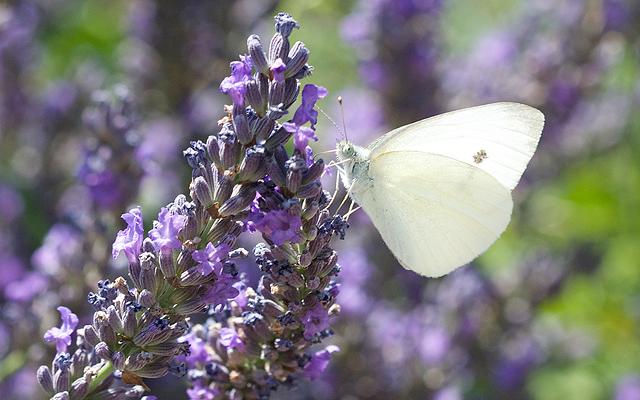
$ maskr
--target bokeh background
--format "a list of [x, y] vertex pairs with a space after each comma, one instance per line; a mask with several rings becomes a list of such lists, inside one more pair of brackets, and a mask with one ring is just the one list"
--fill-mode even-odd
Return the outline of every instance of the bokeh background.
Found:
[[[0, 392], [3, 399], [43, 399], [34, 377], [36, 367], [51, 357], [52, 349], [41, 342], [43, 332], [59, 321], [55, 307], [62, 303], [87, 319], [86, 294], [100, 277], [124, 274], [123, 265], [110, 259], [110, 246], [121, 223], [118, 216], [130, 206], [139, 203], [150, 221], [159, 207], [187, 189], [189, 173], [180, 153], [191, 141], [215, 132], [225, 99], [217, 90], [230, 61], [246, 51], [245, 36], [270, 31], [274, 12], [287, 10], [303, 25], [292, 37], [307, 43], [315, 70], [310, 82], [326, 86], [331, 94], [319, 104], [340, 128], [322, 118], [315, 151], [330, 150], [343, 127], [335, 96], [344, 97], [344, 123], [349, 138], [362, 146], [391, 128], [453, 109], [496, 101], [519, 101], [540, 108], [548, 118], [541, 144], [514, 196], [516, 205], [510, 229], [483, 257], [444, 278], [430, 280], [401, 269], [361, 211], [352, 217], [348, 238], [341, 244], [342, 313], [332, 339], [341, 349], [324, 376], [273, 396], [280, 399], [521, 399], [640, 400], [640, 3], [635, 0], [334, 0], [323, 1], [193, 0], [24, 0], [0, 2]], [[186, 398], [179, 379], [161, 381], [159, 399]], [[332, 189], [335, 176], [327, 176], [327, 186]]]

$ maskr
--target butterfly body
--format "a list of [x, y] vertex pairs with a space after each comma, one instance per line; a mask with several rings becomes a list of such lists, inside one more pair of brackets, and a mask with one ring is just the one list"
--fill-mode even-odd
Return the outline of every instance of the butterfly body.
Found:
[[535, 150], [544, 125], [544, 115], [534, 108], [516, 103], [495, 103], [444, 114], [401, 127], [382, 136], [366, 148], [342, 140], [337, 146], [337, 157], [341, 165], [341, 178], [352, 199], [364, 209], [401, 265], [423, 275], [433, 277], [441, 276], [469, 262], [487, 249], [501, 234], [509, 223], [512, 207], [511, 190], [515, 187]]

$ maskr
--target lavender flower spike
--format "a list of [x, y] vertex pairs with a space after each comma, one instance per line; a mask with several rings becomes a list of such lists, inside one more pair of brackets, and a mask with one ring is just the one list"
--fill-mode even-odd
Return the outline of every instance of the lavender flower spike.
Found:
[[62, 323], [61, 327], [52, 327], [45, 333], [44, 338], [45, 341], [50, 343], [55, 342], [57, 354], [66, 352], [67, 348], [71, 343], [71, 336], [77, 326], [79, 321], [77, 315], [71, 312], [69, 308], [60, 305], [57, 309], [61, 315]]
[[141, 251], [142, 243], [144, 236], [143, 218], [139, 206], [130, 210], [129, 212], [122, 215], [122, 219], [128, 224], [127, 228], [119, 231], [113, 244], [112, 251], [112, 255], [114, 260], [123, 250], [128, 260], [133, 263], [137, 262], [139, 256]]

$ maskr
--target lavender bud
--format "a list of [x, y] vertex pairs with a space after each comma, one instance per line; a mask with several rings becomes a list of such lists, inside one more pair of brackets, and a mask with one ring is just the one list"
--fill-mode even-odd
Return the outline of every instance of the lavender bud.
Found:
[[255, 185], [239, 185], [239, 190], [234, 190], [234, 194], [218, 209], [219, 214], [224, 217], [237, 214], [246, 209], [254, 201], [256, 194], [256, 189]]
[[218, 184], [215, 188], [214, 193], [214, 202], [221, 204], [228, 200], [232, 192], [235, 185], [234, 181], [230, 174], [225, 171], [225, 173], [218, 182]]
[[298, 96], [300, 84], [295, 78], [291, 78], [286, 80], [285, 81], [285, 86], [284, 101], [283, 101], [285, 109], [289, 108], [296, 100]]
[[116, 334], [108, 323], [103, 323], [98, 329], [98, 335], [103, 342], [111, 343], [115, 343], [116, 341]]
[[169, 342], [160, 343], [152, 346], [147, 346], [146, 349], [150, 352], [157, 355], [164, 356], [171, 356], [175, 355], [179, 347], [179, 343], [169, 341]]
[[106, 361], [110, 361], [112, 358], [112, 353], [108, 345], [104, 342], [99, 342], [94, 348], [94, 350], [97, 356]]
[[256, 137], [256, 143], [260, 143], [264, 142], [268, 138], [275, 126], [275, 121], [267, 117], [263, 117], [257, 121], [254, 129]]
[[247, 40], [247, 45], [249, 54], [254, 65], [258, 71], [264, 74], [268, 74], [269, 68], [269, 64], [266, 58], [259, 36], [254, 34], [250, 36]]
[[311, 263], [313, 259], [311, 255], [307, 252], [306, 251], [302, 253], [299, 260], [299, 265], [304, 268], [308, 267]]
[[91, 325], [85, 325], [83, 329], [83, 335], [87, 344], [88, 344], [93, 347], [98, 343], [100, 342], [100, 340], [93, 326]]
[[70, 372], [68, 368], [64, 368], [56, 371], [53, 377], [53, 383], [55, 392], [65, 392], [69, 390], [70, 382]]
[[265, 142], [265, 148], [268, 150], [273, 150], [287, 142], [292, 135], [292, 133], [281, 127], [277, 131], [272, 134]]
[[66, 391], [62, 391], [64, 392], [57, 393], [49, 400], [70, 400], [70, 397], [68, 392]]
[[136, 371], [136, 375], [145, 378], [159, 378], [167, 374], [168, 370], [168, 365], [164, 364], [157, 364], [149, 364], [140, 369]]
[[257, 81], [260, 94], [261, 97], [265, 102], [268, 97], [268, 92], [270, 81], [268, 76], [263, 74], [258, 74]]
[[171, 250], [165, 251], [164, 250], [160, 252], [160, 260], [159, 265], [162, 272], [165, 278], [170, 279], [174, 277], [176, 273], [175, 268], [172, 251]]
[[40, 385], [48, 394], [53, 395], [55, 392], [53, 384], [53, 379], [49, 367], [43, 365], [38, 368], [37, 373], [37, 379]]
[[299, 198], [305, 199], [308, 198], [312, 198], [316, 196], [322, 192], [322, 187], [321, 183], [317, 181], [314, 181], [310, 183], [299, 188], [296, 194]]
[[289, 58], [287, 62], [287, 68], [285, 71], [285, 78], [289, 78], [295, 76], [304, 66], [307, 62], [309, 58], [309, 51], [301, 41], [297, 41], [292, 47], [289, 53]]
[[151, 292], [153, 293], [157, 290], [157, 286], [158, 280], [156, 276], [155, 268], [150, 269], [142, 269], [140, 276], [141, 287], [145, 289], [143, 291]]
[[284, 108], [283, 109], [283, 104], [278, 104], [280, 105], [268, 107], [270, 108], [269, 109], [267, 113], [267, 118], [276, 121], [283, 117], [284, 115], [288, 114], [288, 110]]
[[132, 371], [136, 371], [143, 367], [151, 361], [153, 357], [153, 354], [149, 352], [143, 351], [144, 352], [135, 353], [127, 357], [125, 363], [125, 369]]
[[216, 136], [210, 135], [207, 140], [206, 146], [208, 154], [210, 158], [216, 166], [220, 166], [221, 162], [219, 154], [220, 154], [220, 150], [217, 138]]
[[270, 43], [269, 54], [269, 59], [270, 63], [275, 62], [279, 58], [286, 61], [290, 46], [288, 41], [281, 33], [276, 33], [272, 38]]
[[229, 124], [225, 124], [225, 125], [219, 134], [220, 144], [221, 163], [224, 168], [228, 169], [234, 166], [238, 160], [239, 156], [239, 152], [241, 148], [237, 140], [236, 134], [231, 128]]
[[302, 182], [303, 185], [316, 180], [321, 177], [325, 169], [325, 164], [322, 159], [318, 159], [310, 166], [304, 174]]
[[291, 273], [287, 278], [287, 283], [295, 288], [301, 288], [305, 286], [305, 283], [303, 278], [300, 274], [296, 273]]
[[280, 187], [286, 187], [286, 178], [284, 172], [278, 162], [273, 158], [268, 161], [267, 166], [267, 172], [269, 176], [276, 185]]
[[155, 295], [154, 297], [153, 293], [146, 289], [145, 289], [140, 292], [140, 293], [138, 297], [138, 301], [141, 306], [148, 308], [150, 308], [154, 306], [156, 302]]
[[265, 110], [266, 106], [265, 98], [261, 97], [260, 90], [258, 84], [255, 80], [251, 80], [246, 83], [246, 91], [245, 98], [248, 102], [251, 107], [260, 115], [264, 115]]
[[130, 306], [125, 312], [122, 324], [123, 326], [123, 331], [124, 335], [128, 337], [132, 337], [135, 333], [137, 328], [137, 322], [135, 312]]
[[139, 265], [139, 260], [134, 261], [136, 262], [130, 262], [128, 268], [129, 276], [132, 280], [135, 286], [138, 287], [140, 286], [139, 280], [138, 280], [141, 268], [140, 263]]
[[240, 166], [237, 177], [240, 181], [255, 181], [261, 178], [265, 174], [266, 168], [264, 151], [264, 147], [260, 145], [256, 145], [249, 148], [245, 151], [245, 156]]
[[122, 352], [116, 351], [118, 352], [114, 352], [112, 358], [112, 362], [116, 370], [120, 370], [120, 371], [124, 370], [125, 358], [124, 354]]
[[269, 105], [276, 106], [283, 103], [285, 99], [285, 82], [272, 81], [269, 87]]
[[280, 12], [274, 17], [275, 21], [275, 30], [286, 38], [289, 37], [294, 28], [300, 28], [298, 23], [289, 13]]
[[246, 118], [244, 114], [234, 115], [233, 119], [233, 123], [238, 140], [241, 144], [246, 145], [250, 143], [254, 139], [249, 129], [248, 123]]
[[71, 393], [70, 400], [79, 400], [84, 399], [88, 391], [89, 386], [87, 381], [84, 377], [80, 377], [74, 381], [71, 385]]
[[107, 318], [110, 325], [113, 330], [117, 332], [121, 332], [122, 330], [122, 321], [116, 310], [115, 305], [114, 307], [113, 305], [108, 307], [107, 312]]
[[211, 192], [210, 188], [205, 178], [201, 177], [196, 177], [192, 182], [192, 190], [195, 198], [202, 204], [204, 208], [210, 208], [214, 203]]
[[182, 273], [180, 277], [180, 286], [194, 286], [199, 285], [212, 279], [212, 276], [203, 276], [200, 272], [199, 267], [192, 267]]

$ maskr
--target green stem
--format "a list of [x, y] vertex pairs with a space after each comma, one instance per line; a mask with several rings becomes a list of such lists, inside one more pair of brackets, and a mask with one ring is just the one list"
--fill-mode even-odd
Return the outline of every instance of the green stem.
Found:
[[95, 377], [91, 381], [89, 385], [88, 392], [86, 393], [91, 393], [106, 379], [113, 373], [114, 368], [112, 362], [108, 360], [97, 373]]

